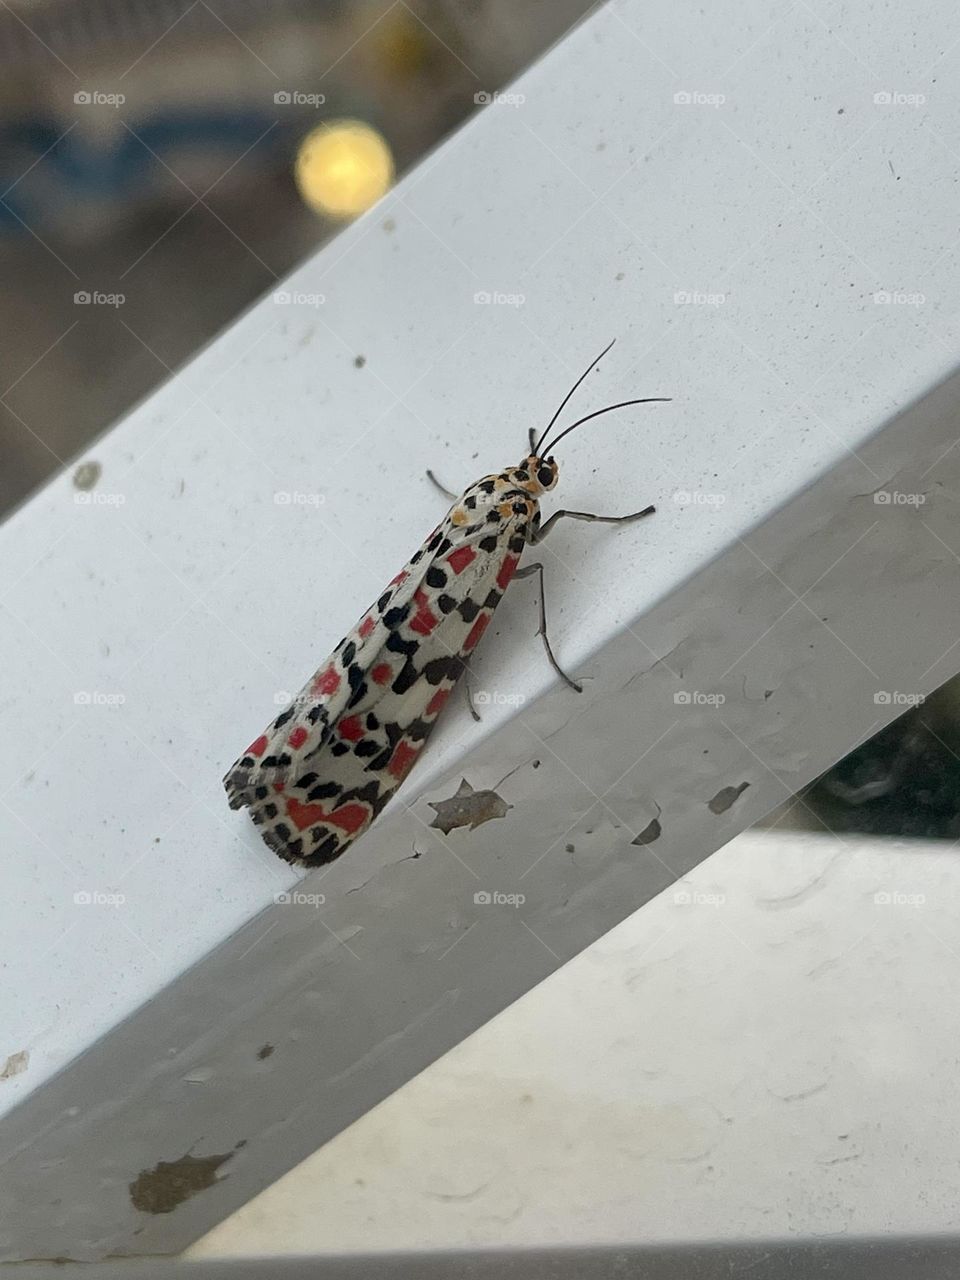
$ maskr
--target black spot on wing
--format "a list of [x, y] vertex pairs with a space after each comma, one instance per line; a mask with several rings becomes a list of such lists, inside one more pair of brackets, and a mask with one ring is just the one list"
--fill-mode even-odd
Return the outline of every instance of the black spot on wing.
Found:
[[338, 855], [340, 847], [340, 838], [334, 834], [329, 834], [302, 859], [304, 865], [309, 866], [323, 865], [335, 859]]
[[459, 677], [463, 669], [464, 664], [460, 658], [455, 656], [446, 656], [432, 659], [425, 664], [422, 674], [429, 684], [435, 686], [446, 680], [455, 682]]
[[308, 794], [307, 799], [312, 802], [319, 801], [337, 796], [342, 789], [340, 784], [333, 782], [326, 782], [312, 788]]
[[391, 684], [392, 692], [399, 695], [407, 692], [416, 683], [419, 674], [413, 662], [408, 658], [404, 665]]
[[415, 640], [405, 640], [399, 632], [393, 632], [387, 637], [384, 647], [390, 652], [408, 656], [416, 653], [419, 647], [419, 641]]

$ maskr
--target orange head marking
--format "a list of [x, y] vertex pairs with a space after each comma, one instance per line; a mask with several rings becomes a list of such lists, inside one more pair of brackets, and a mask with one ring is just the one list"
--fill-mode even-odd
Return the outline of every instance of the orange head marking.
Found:
[[508, 472], [510, 483], [536, 497], [554, 488], [558, 479], [558, 467], [553, 457], [545, 458], [531, 454], [517, 467]]

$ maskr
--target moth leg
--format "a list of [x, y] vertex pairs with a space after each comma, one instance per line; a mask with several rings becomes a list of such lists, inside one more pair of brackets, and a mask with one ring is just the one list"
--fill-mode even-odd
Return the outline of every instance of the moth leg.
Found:
[[566, 684], [578, 693], [583, 691], [582, 685], [573, 680], [560, 666], [552, 650], [547, 634], [547, 625], [545, 605], [543, 566], [539, 561], [516, 570], [513, 576], [514, 580], [530, 576], [535, 573], [539, 573], [540, 581], [540, 596], [539, 609], [540, 623], [538, 633], [542, 638], [549, 662]]
[[448, 498], [454, 500], [458, 499], [460, 495], [448, 489], [441, 483], [430, 469], [426, 469], [426, 476], [438, 490]]
[[547, 535], [561, 518], [570, 518], [590, 522], [598, 522], [616, 524], [630, 523], [655, 513], [656, 508], [651, 505], [641, 511], [621, 516], [604, 516], [583, 512], [560, 510], [556, 512], [541, 526], [531, 530], [528, 540], [533, 544], [541, 543]]
[[471, 673], [469, 667], [464, 662], [463, 671], [463, 684], [470, 712], [475, 722], [481, 722], [482, 718], [476, 709], [470, 685], [470, 679]]

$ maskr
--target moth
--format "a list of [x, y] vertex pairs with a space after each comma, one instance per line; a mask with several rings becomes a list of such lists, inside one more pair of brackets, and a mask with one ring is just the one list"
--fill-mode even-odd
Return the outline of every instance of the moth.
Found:
[[573, 385], [539, 438], [529, 430], [529, 454], [518, 465], [480, 479], [465, 490], [433, 531], [298, 694], [230, 768], [223, 780], [231, 808], [247, 807], [268, 846], [287, 862], [316, 867], [336, 859], [369, 827], [412, 768], [511, 581], [536, 574], [540, 578], [539, 630], [549, 662], [568, 686], [580, 693], [582, 687], [561, 669], [548, 639], [542, 563], [519, 564], [526, 546], [541, 543], [563, 518], [623, 525], [653, 514], [654, 506], [619, 517], [560, 509], [541, 524], [540, 497], [555, 488], [560, 473], [552, 451], [565, 437], [591, 419], [628, 406], [666, 401], [665, 396], [629, 400], [592, 412], [548, 439], [570, 398], [613, 345], [612, 341]]

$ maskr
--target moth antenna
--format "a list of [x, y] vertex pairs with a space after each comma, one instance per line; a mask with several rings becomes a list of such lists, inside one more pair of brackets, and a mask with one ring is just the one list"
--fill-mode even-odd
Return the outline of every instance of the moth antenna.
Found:
[[552, 442], [549, 447], [552, 451], [558, 443], [578, 427], [595, 418], [612, 411], [634, 405], [659, 402], [670, 402], [671, 398], [665, 397], [654, 397], [648, 398], [631, 400], [612, 405], [585, 416], [563, 430]]
[[549, 433], [557, 419], [573, 395], [588, 375], [613, 346], [616, 340], [614, 339], [589, 366], [574, 384], [563, 400], [544, 431], [541, 434], [535, 445], [532, 446], [533, 454], [539, 458], [541, 445]]

